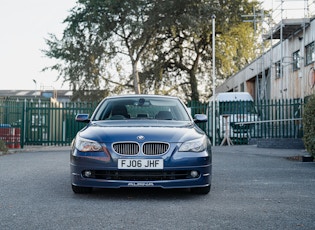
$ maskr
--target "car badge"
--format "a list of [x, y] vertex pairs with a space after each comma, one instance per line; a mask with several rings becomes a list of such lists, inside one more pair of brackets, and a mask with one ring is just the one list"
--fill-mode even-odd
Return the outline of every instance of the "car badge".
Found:
[[140, 135], [136, 137], [138, 138], [136, 139], [140, 140], [144, 140], [146, 138], [142, 135]]

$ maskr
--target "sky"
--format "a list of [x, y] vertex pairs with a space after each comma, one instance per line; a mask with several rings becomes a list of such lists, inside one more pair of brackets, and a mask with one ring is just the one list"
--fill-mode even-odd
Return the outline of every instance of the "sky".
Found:
[[62, 81], [56, 81], [57, 76], [56, 72], [49, 71], [42, 72], [43, 68], [54, 64], [53, 60], [45, 57], [41, 50], [47, 49], [45, 39], [51, 33], [61, 36], [65, 26], [62, 22], [69, 14], [69, 10], [75, 6], [75, 0], [0, 0], [0, 27], [1, 31], [0, 36], [0, 90], [22, 90], [26, 89], [31, 90], [39, 89], [44, 86], [47, 89], [68, 89], [68, 85], [62, 86]]
[[[70, 14], [69, 10], [75, 6], [77, 0], [0, 0], [0, 27], [1, 31], [0, 38], [0, 90], [35, 90], [44, 89], [48, 90], [69, 89], [67, 83], [62, 85], [62, 80], [57, 81], [57, 72], [51, 71], [47, 71], [43, 72], [42, 69], [55, 64], [54, 60], [47, 58], [41, 50], [48, 49], [44, 38], [48, 38], [49, 33], [55, 34], [60, 38], [66, 25], [61, 22]], [[288, 1], [285, 6], [292, 8], [299, 9], [303, 8], [303, 0], [285, 0]], [[280, 0], [265, 0], [263, 6], [268, 9], [275, 8], [280, 5]]]

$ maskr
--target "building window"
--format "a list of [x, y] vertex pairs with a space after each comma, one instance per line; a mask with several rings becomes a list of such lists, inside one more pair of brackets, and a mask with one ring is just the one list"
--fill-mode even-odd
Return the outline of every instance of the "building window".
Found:
[[293, 71], [295, 71], [299, 69], [300, 69], [300, 50], [299, 50], [293, 53]]
[[275, 63], [275, 78], [280, 78], [281, 76], [281, 62], [279, 61]]
[[241, 83], [240, 86], [240, 92], [245, 92], [245, 88], [244, 83]]
[[313, 62], [315, 62], [315, 46], [313, 41], [312, 43], [311, 43], [305, 47], [306, 49], [306, 65], [311, 64]]

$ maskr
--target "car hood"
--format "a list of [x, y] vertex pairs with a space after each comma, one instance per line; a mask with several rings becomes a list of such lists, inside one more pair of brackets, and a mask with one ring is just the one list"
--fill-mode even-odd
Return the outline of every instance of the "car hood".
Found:
[[145, 122], [140, 125], [136, 123], [128, 124], [123, 122], [117, 123], [93, 122], [79, 132], [79, 135], [84, 138], [94, 140], [103, 143], [126, 141], [146, 142], [150, 141], [175, 142], [183, 142], [194, 139], [199, 138], [203, 135], [205, 135], [196, 125], [190, 122], [179, 122], [174, 125], [173, 123], [161, 121], [157, 125], [153, 123], [147, 123]]

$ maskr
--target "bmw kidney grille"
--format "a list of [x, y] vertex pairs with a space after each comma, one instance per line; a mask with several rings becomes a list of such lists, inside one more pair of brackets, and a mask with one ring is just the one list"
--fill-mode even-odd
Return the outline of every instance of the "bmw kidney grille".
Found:
[[[168, 151], [169, 147], [169, 143], [159, 142], [147, 142], [142, 145], [142, 153], [146, 155], [159, 155], [164, 154]], [[121, 142], [117, 143], [114, 143], [113, 146], [114, 151], [119, 154], [124, 155], [135, 155], [139, 154], [140, 150], [140, 146], [139, 143], [133, 142]]]

